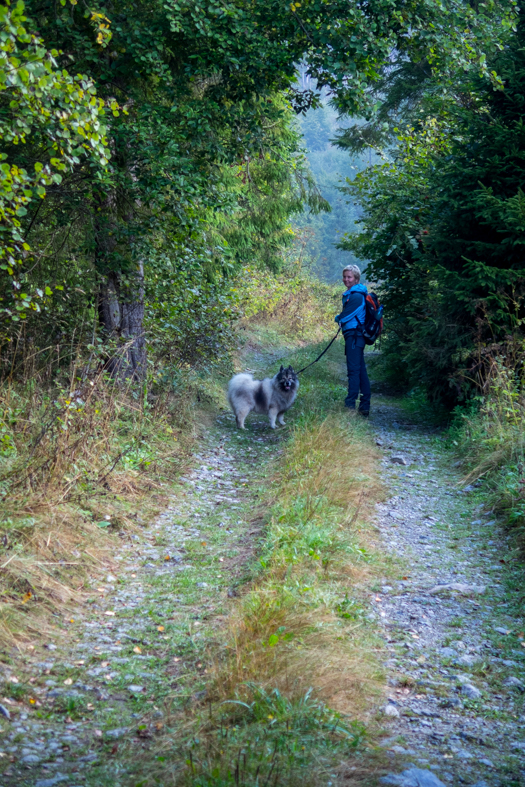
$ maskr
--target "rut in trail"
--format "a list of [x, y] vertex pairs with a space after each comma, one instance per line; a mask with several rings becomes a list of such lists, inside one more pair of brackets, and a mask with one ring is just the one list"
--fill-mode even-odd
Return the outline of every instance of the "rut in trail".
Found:
[[385, 581], [372, 602], [384, 627], [388, 659], [388, 700], [383, 712], [388, 737], [382, 742], [392, 760], [392, 772], [383, 783], [402, 785], [476, 785], [486, 787], [513, 787], [525, 784], [525, 718], [523, 704], [525, 688], [525, 659], [523, 609], [523, 569], [509, 539], [495, 523], [493, 514], [485, 508], [478, 488], [461, 485], [461, 479], [440, 445], [440, 437], [410, 420], [393, 400], [375, 395], [371, 427], [384, 452], [383, 467], [393, 496], [379, 507], [378, 520], [384, 543], [403, 573], [403, 579]]

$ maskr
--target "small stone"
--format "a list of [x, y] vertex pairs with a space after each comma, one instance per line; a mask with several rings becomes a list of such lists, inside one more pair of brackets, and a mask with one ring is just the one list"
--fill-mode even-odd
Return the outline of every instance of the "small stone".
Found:
[[[494, 767], [494, 765], [492, 761], [490, 759], [486, 758], [480, 758], [478, 761], [479, 763], [484, 765], [488, 767]], [[479, 786], [479, 781], [478, 784]]]
[[385, 715], [391, 717], [399, 717], [399, 712], [395, 705], [391, 703], [386, 703], [383, 709], [384, 716]]
[[67, 775], [60, 773], [56, 773], [53, 777], [45, 779], [40, 779], [35, 782], [35, 787], [53, 787], [57, 784], [63, 781], [68, 779]]
[[196, 582], [196, 587], [203, 588], [207, 588], [208, 586], [209, 585], [205, 582], [198, 582], [197, 584]]
[[403, 466], [407, 466], [408, 464], [407, 460], [402, 456], [398, 455], [390, 457], [390, 462], [396, 464], [402, 465]]
[[448, 584], [438, 585], [432, 588], [428, 592], [429, 594], [434, 595], [446, 592], [454, 591], [464, 595], [479, 595], [484, 594], [486, 590], [486, 586], [468, 585], [464, 583], [446, 583]]
[[57, 650], [57, 646], [56, 645], [52, 643], [49, 643], [44, 646], [44, 647], [49, 650], [52, 651]]
[[460, 690], [463, 695], [471, 699], [479, 699], [482, 695], [480, 690], [468, 683], [461, 684]]
[[114, 576], [110, 574], [108, 574], [106, 578], [106, 582], [111, 583], [113, 583], [117, 581], [117, 578]]
[[455, 658], [458, 656], [457, 652], [453, 649], [449, 647], [444, 647], [439, 650], [440, 655], [446, 658]]
[[42, 758], [35, 754], [27, 754], [20, 759], [20, 763], [26, 765], [34, 765], [40, 763], [41, 759]]
[[471, 654], [465, 654], [457, 659], [457, 663], [464, 666], [472, 666], [478, 661], [477, 657]]
[[521, 693], [525, 692], [525, 686], [522, 681], [517, 678], [513, 676], [510, 676], [505, 679], [502, 684], [503, 686], [517, 689]]
[[389, 774], [379, 780], [384, 784], [395, 785], [398, 787], [445, 787], [444, 783], [431, 771], [412, 766], [400, 774]]
[[494, 627], [494, 631], [503, 635], [507, 635], [511, 633], [511, 630], [501, 627], [497, 626], [499, 627]]
[[105, 733], [106, 737], [112, 738], [113, 739], [117, 739], [122, 737], [127, 733], [128, 729], [129, 728], [115, 728], [111, 730], [107, 730]]
[[0, 703], [0, 714], [6, 718], [6, 719], [10, 720], [11, 716], [10, 711], [2, 705]]
[[132, 684], [127, 687], [127, 690], [132, 693], [135, 694], [141, 693], [143, 691], [144, 687], [140, 685], [136, 685]]

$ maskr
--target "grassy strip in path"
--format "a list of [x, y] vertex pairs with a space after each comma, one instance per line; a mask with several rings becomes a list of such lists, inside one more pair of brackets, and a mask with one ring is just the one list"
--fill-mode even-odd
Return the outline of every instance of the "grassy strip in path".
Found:
[[[369, 516], [374, 503], [382, 497], [376, 453], [365, 424], [342, 409], [341, 365], [328, 359], [305, 375], [295, 410], [288, 414], [292, 424], [283, 457], [274, 462], [266, 499], [266, 523], [257, 574], [229, 616], [223, 634], [224, 647], [212, 651], [213, 666], [206, 701], [195, 708], [190, 717], [174, 716], [155, 748], [158, 758], [140, 784], [228, 785], [233, 784], [334, 784], [342, 778], [359, 783], [370, 776], [370, 765], [360, 765], [367, 723], [373, 718], [372, 700], [382, 692], [381, 644], [370, 621], [366, 596], [374, 579], [386, 572], [383, 560], [375, 554]], [[314, 346], [289, 358], [297, 367], [314, 358], [320, 348]], [[249, 451], [254, 437], [249, 423], [246, 434], [236, 433], [239, 448]], [[338, 346], [330, 353], [337, 358]]]

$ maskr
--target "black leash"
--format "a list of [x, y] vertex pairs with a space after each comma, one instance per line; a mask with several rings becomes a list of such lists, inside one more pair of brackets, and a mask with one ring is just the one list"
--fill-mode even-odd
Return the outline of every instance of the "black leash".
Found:
[[312, 362], [297, 372], [295, 373], [298, 375], [300, 374], [320, 360], [322, 356], [326, 353], [333, 343], [341, 331], [341, 327], [339, 327], [338, 331], [327, 346], [319, 356]]

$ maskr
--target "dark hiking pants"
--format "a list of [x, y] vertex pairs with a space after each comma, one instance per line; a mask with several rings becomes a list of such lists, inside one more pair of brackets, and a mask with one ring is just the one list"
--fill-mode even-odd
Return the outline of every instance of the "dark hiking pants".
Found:
[[356, 402], [361, 392], [361, 399], [359, 405], [359, 410], [367, 413], [370, 409], [371, 390], [364, 358], [364, 354], [365, 342], [364, 338], [360, 333], [353, 331], [345, 335], [345, 351], [347, 364], [348, 384], [348, 393], [345, 401], [345, 405], [350, 408], [355, 409]]

